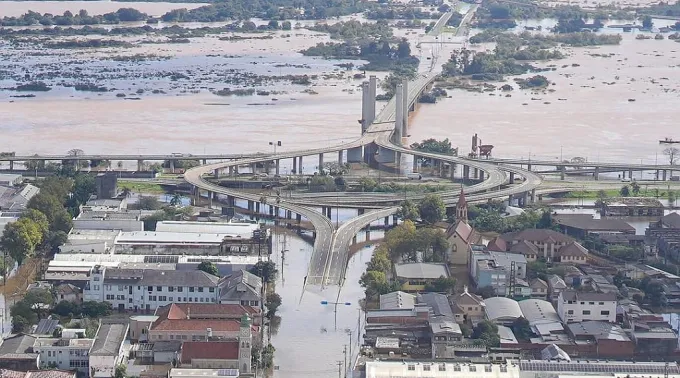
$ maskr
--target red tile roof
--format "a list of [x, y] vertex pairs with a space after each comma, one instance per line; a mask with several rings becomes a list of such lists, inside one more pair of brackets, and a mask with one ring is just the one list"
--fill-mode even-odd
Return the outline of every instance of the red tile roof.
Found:
[[235, 320], [227, 319], [184, 319], [178, 320], [164, 319], [159, 319], [153, 323], [150, 329], [152, 331], [205, 331], [210, 327], [213, 331], [224, 332], [237, 332], [240, 328], [240, 322]]
[[193, 359], [230, 360], [237, 360], [239, 355], [239, 342], [183, 342], [181, 356], [181, 362], [184, 364], [190, 364]]
[[237, 304], [197, 303], [174, 303], [159, 308], [156, 313], [160, 320], [162, 318], [173, 320], [186, 319], [239, 319], [245, 314], [251, 316], [259, 314], [259, 308]]

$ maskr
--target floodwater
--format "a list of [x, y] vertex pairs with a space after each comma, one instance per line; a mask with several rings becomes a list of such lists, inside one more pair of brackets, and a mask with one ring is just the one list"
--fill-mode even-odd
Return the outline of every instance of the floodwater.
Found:
[[41, 13], [62, 14], [67, 10], [75, 14], [82, 9], [87, 10], [90, 15], [98, 15], [116, 11], [121, 8], [133, 8], [153, 16], [160, 16], [171, 10], [185, 8], [190, 10], [207, 4], [203, 3], [177, 3], [155, 2], [127, 2], [105, 1], [0, 1], [0, 2], [0, 17], [15, 17], [23, 15], [29, 10]]
[[[349, 356], [350, 335], [348, 331], [352, 332], [352, 354], [355, 359], [359, 342], [357, 329], [362, 329], [364, 317], [358, 302], [363, 296], [363, 290], [358, 283], [359, 279], [372, 255], [373, 245], [369, 246], [354, 254], [349, 261], [345, 284], [338, 295], [337, 287], [330, 287], [323, 290], [303, 290], [303, 283], [312, 251], [312, 246], [291, 233], [279, 231], [274, 234], [274, 253], [271, 259], [276, 262], [280, 270], [275, 289], [282, 297], [282, 305], [278, 311], [281, 321], [278, 330], [273, 330], [272, 343], [276, 347], [274, 377], [280, 378], [309, 377], [336, 377], [338, 373], [337, 361], [344, 361], [343, 349], [346, 345]], [[320, 301], [341, 302], [336, 311], [333, 305], [322, 305]], [[371, 231], [371, 239], [377, 239], [383, 237], [381, 232]], [[361, 233], [357, 236], [358, 242], [365, 241], [365, 233]], [[283, 249], [288, 251], [282, 254]]]
[[[552, 160], [561, 158], [586, 157], [590, 161], [617, 161], [668, 164], [657, 141], [666, 137], [680, 138], [676, 120], [677, 108], [680, 103], [680, 76], [676, 74], [680, 63], [680, 44], [670, 40], [636, 40], [632, 34], [625, 33], [621, 45], [565, 49], [569, 56], [565, 59], [538, 64], [539, 68], [554, 65], [557, 70], [540, 73], [554, 83], [547, 91], [536, 92], [514, 89], [507, 98], [505, 92], [475, 93], [459, 90], [448, 90], [449, 97], [434, 105], [422, 104], [410, 125], [410, 142], [432, 137], [439, 139], [448, 138], [456, 145], [461, 147], [460, 153], [467, 154], [470, 150], [472, 134], [477, 133], [484, 144], [494, 144], [493, 156]], [[511, 78], [508, 83], [517, 87]]]

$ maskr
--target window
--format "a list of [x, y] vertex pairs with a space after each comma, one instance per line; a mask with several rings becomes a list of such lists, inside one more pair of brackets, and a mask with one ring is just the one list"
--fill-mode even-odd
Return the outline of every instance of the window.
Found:
[[200, 302], [204, 302], [204, 298], [202, 297], [200, 297]]
[[132, 298], [129, 298], [128, 301], [128, 303], [132, 303]]
[[158, 292], [162, 291], [162, 286], [157, 286], [157, 291], [160, 291]]
[[574, 314], [574, 310], [568, 310], [568, 312], [566, 312], [570, 315], [573, 315]]
[[589, 302], [589, 305], [593, 305], [596, 303], [594, 302]]
[[174, 300], [172, 296], [167, 299], [171, 302], [173, 302], [173, 300]]
[[583, 310], [582, 314], [585, 315], [590, 315], [591, 313], [591, 311], [589, 310]]
[[599, 302], [599, 305], [604, 305], [604, 302]]
[[408, 365], [408, 370], [411, 371], [415, 371], [415, 365], [411, 364]]
[[203, 287], [199, 287], [198, 290], [198, 292], [203, 292], [204, 288]]
[[189, 287], [189, 292], [194, 292], [195, 290], [195, 288], [193, 287]]
[[183, 292], [183, 287], [179, 286], [181, 287], [177, 287], [177, 291], [179, 292]]
[[423, 365], [423, 370], [425, 371], [429, 371], [431, 370], [431, 366], [429, 365]]
[[500, 372], [507, 372], [507, 365], [500, 365]]
[[172, 340], [174, 339], [174, 335], [169, 335], [169, 339]]
[[104, 287], [105, 290], [111, 290], [111, 285], [107, 284], [105, 284]]
[[211, 302], [215, 302], [216, 301], [215, 298], [211, 298]]
[[194, 298], [190, 297], [189, 296], [189, 300], [187, 301], [192, 302], [192, 299]]
[[153, 287], [152, 286], [148, 286], [148, 292], [152, 292], [153, 291]]
[[474, 365], [469, 365], [469, 372], [476, 372], [476, 366]]
[[167, 297], [165, 296], [159, 296], [159, 301], [166, 301], [167, 299]]
[[94, 281], [100, 281], [100, 277], [98, 276], [94, 276]]
[[99, 291], [100, 289], [100, 285], [93, 285], [93, 290]]
[[199, 302], [197, 297], [194, 297], [194, 302]]
[[574, 301], [569, 300], [567, 303], [570, 304], [574, 304]]
[[174, 292], [174, 288], [173, 286], [169, 286], [168, 289], [169, 292]]
[[472, 307], [468, 307], [468, 311], [472, 311]]
[[606, 316], [608, 316], [610, 313], [610, 311], [606, 310], [605, 311], [601, 311], [601, 315]]
[[[439, 372], [446, 371], [446, 365], [444, 364], [440, 364], [439, 367]], [[460, 365], [454, 365], [454, 371], [460, 371]]]
[[490, 365], [485, 365], [484, 368], [485, 372], [492, 372], [492, 366]]
[[123, 285], [118, 285], [118, 291], [123, 291], [124, 289], [123, 290]]
[[215, 289], [216, 288], [210, 287], [209, 290], [210, 293], [214, 293]]

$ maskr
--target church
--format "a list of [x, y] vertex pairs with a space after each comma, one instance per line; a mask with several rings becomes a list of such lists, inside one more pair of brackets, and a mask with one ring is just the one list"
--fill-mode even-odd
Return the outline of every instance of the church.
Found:
[[468, 222], [468, 204], [462, 187], [455, 210], [455, 223], [448, 227], [446, 231], [448, 242], [449, 240], [448, 261], [450, 265], [462, 265], [467, 266], [470, 258], [470, 249], [472, 245], [479, 244], [485, 244], [482, 240], [482, 235], [477, 232]]

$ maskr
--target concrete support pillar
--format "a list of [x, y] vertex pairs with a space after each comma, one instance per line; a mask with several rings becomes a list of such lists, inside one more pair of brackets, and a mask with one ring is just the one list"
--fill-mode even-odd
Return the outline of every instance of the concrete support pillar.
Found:
[[532, 170], [532, 165], [530, 164], [527, 165], [527, 170], [530, 171]]
[[193, 194], [192, 201], [194, 206], [198, 206], [200, 197], [200, 189], [197, 187], [193, 187]]
[[9, 170], [12, 171], [14, 170], [14, 161], [10, 160], [9, 163]]
[[279, 175], [280, 173], [280, 159], [276, 159], [275, 162], [275, 175]]
[[228, 174], [229, 176], [233, 176], [234, 172], [234, 168], [233, 166], [229, 166], [228, 169]]
[[395, 227], [398, 223], [398, 216], [395, 214], [392, 215], [393, 221], [393, 225], [395, 225]]
[[356, 235], [354, 235], [352, 239], [352, 244], [356, 244], [357, 242]]
[[412, 172], [417, 172], [418, 170], [418, 157], [417, 155], [413, 155], [413, 167]]
[[384, 219], [384, 225], [385, 227], [389, 226], [389, 216], [386, 216]]
[[395, 120], [394, 135], [396, 143], [400, 143], [402, 136], [403, 125], [404, 113], [403, 102], [404, 104], [404, 90], [402, 84], [397, 84], [395, 94]]
[[478, 168], [474, 168], [473, 173], [473, 177], [474, 179], [478, 179], [479, 175], [479, 170]]
[[370, 104], [371, 100], [375, 102], [375, 98], [372, 99], [370, 98], [371, 94], [368, 81], [364, 81], [361, 86], [362, 90], [362, 118], [361, 120], [362, 134], [367, 130], [370, 124]]
[[444, 177], [444, 163], [443, 161], [439, 161], [439, 177]]
[[232, 207], [235, 206], [235, 197], [227, 195], [227, 205]]
[[463, 179], [466, 181], [468, 181], [470, 177], [470, 168], [468, 165], [464, 165], [463, 168]]
[[[402, 126], [401, 133], [402, 137], [406, 137], [408, 134], [408, 126], [409, 110], [410, 112], [408, 93], [409, 93], [408, 88], [408, 79], [403, 79], [402, 84], [404, 96], [402, 97], [403, 101], [403, 111]], [[399, 106], [398, 102], [396, 106]]]
[[275, 215], [274, 214], [274, 207], [271, 205], [269, 205], [269, 209], [268, 209], [270, 217], [271, 216]]
[[[144, 168], [144, 161], [142, 160], [138, 160], [137, 163], [137, 170], [141, 172]], [[78, 166], [75, 168], [78, 170], [81, 168]], [[11, 166], [10, 169], [12, 168]]]
[[371, 231], [370, 228], [367, 228], [366, 231], [366, 241], [370, 241], [371, 239], [370, 240], [370, 235]]
[[292, 211], [290, 210], [286, 210], [286, 218], [288, 219], [292, 219]]
[[169, 168], [171, 173], [174, 173], [175, 171], [175, 160], [170, 160], [169, 163]]
[[375, 120], [376, 114], [376, 103], [375, 99], [377, 94], [377, 78], [374, 74], [369, 77], [369, 92], [370, 96], [369, 109], [369, 126]]
[[401, 173], [401, 152], [398, 152], [398, 151], [394, 153], [394, 161], [395, 165], [396, 173], [399, 174]]
[[250, 164], [251, 172], [254, 174], [256, 171], [256, 163], [252, 163]]
[[359, 163], [363, 162], [363, 149], [361, 146], [359, 147], [352, 148], [347, 150], [347, 162], [350, 163]]
[[233, 167], [234, 169], [234, 174], [238, 175], [239, 173], [239, 166], [238, 164]]
[[296, 214], [296, 221], [298, 224], [301, 223], [301, 218], [302, 218], [300, 214]]
[[253, 210], [254, 212], [254, 201], [248, 200], [248, 210], [252, 212]]
[[365, 210], [366, 209], [360, 208], [358, 210], [358, 214], [359, 216], [364, 214]]
[[633, 171], [631, 170], [629, 170], [629, 177], [631, 180], [632, 182], [633, 176]]
[[292, 172], [293, 174], [297, 174], [297, 158], [295, 157], [293, 157], [292, 162]]
[[299, 174], [303, 174], [303, 157], [301, 156], [297, 158], [299, 159], [298, 163], [298, 168]]
[[280, 213], [280, 208], [278, 206], [274, 206], [273, 211], [274, 214], [276, 218], [278, 218]]
[[203, 161], [203, 165], [207, 165], [207, 159], [203, 159], [202, 163]]
[[509, 182], [510, 184], [514, 184], [514, 172], [510, 172], [509, 175]]
[[451, 180], [455, 180], [455, 177], [456, 165], [452, 163], [449, 166], [450, 181]]
[[260, 202], [255, 202], [255, 212], [259, 214], [260, 212]]
[[595, 167], [594, 174], [594, 180], [599, 180], [599, 169], [600, 171], [599, 167]]
[[536, 201], [536, 191], [537, 190], [533, 189], [532, 188], [530, 197], [531, 199], [531, 203], [535, 203]]
[[561, 167], [560, 172], [560, 178], [563, 182], [565, 179], [565, 171], [564, 167]]
[[625, 179], [626, 177], [626, 173], [625, 169], [622, 173], [622, 178]]
[[213, 174], [215, 179], [219, 179], [220, 177], [220, 169], [214, 169]]
[[212, 208], [213, 204], [213, 199], [214, 197], [212, 192], [208, 191], [207, 193], [209, 201], [209, 207]]
[[662, 181], [666, 181], [667, 179], [667, 172], [666, 170], [662, 170]]
[[528, 192], [524, 192], [522, 195], [522, 198], [523, 206], [526, 206], [527, 205], [528, 197]]
[[338, 152], [338, 163], [341, 167], [343, 164], [343, 151], [341, 150], [339, 151]]
[[508, 197], [508, 206], [512, 206], [513, 196], [511, 193]]
[[319, 156], [319, 160], [318, 173], [321, 174], [323, 170], [323, 166], [324, 162], [323, 157], [323, 153], [320, 153]]

